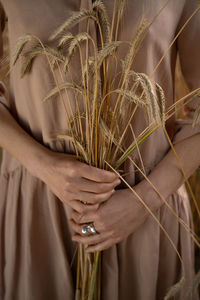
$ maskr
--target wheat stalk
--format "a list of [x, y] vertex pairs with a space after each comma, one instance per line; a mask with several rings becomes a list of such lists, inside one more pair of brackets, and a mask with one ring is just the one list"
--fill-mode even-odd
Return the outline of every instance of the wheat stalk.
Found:
[[97, 12], [99, 15], [99, 21], [102, 27], [103, 37], [104, 35], [105, 44], [107, 44], [109, 42], [110, 38], [110, 22], [109, 22], [107, 13], [104, 5], [102, 1], [98, 0], [93, 3], [93, 10]]
[[65, 82], [61, 84], [60, 84], [56, 87], [51, 90], [43, 99], [44, 102], [48, 100], [59, 93], [59, 91], [60, 91], [67, 89], [72, 89], [78, 92], [83, 96], [84, 95], [84, 91], [83, 87], [82, 87], [77, 84], [69, 82]]
[[66, 22], [65, 22], [50, 36], [49, 40], [53, 40], [62, 34], [63, 34], [63, 32], [67, 31], [72, 27], [73, 27], [86, 19], [91, 18], [91, 19], [96, 21], [97, 20], [96, 13], [92, 10], [93, 11], [83, 10], [82, 11], [74, 13], [71, 17], [68, 18]]
[[194, 127], [200, 124], [200, 103], [199, 103], [195, 111], [193, 121], [193, 127]]
[[23, 50], [25, 46], [28, 42], [32, 40], [32, 35], [28, 34], [26, 34], [24, 35], [18, 39], [15, 49], [15, 50], [12, 56], [11, 63], [11, 67], [14, 66]]
[[[161, 86], [154, 82], [145, 74], [135, 72], [131, 69], [136, 54], [149, 26], [144, 18], [140, 23], [134, 37], [129, 44], [128, 52], [121, 62], [121, 69], [117, 74], [118, 62], [116, 53], [122, 42], [117, 40], [121, 21], [124, 14], [126, 0], [115, 0], [113, 17], [111, 26], [103, 2], [99, 0], [93, 3], [91, 10], [84, 10], [75, 13], [51, 35], [50, 40], [57, 40], [57, 48], [45, 46], [38, 39], [38, 43], [27, 50], [23, 51], [26, 44], [32, 39], [32, 35], [25, 35], [18, 42], [12, 61], [13, 66], [21, 55], [23, 55], [22, 76], [30, 71], [35, 58], [41, 54], [46, 55], [57, 86], [51, 90], [42, 101], [46, 101], [56, 96], [62, 100], [66, 113], [70, 130], [64, 134], [57, 134], [57, 138], [72, 142], [76, 149], [77, 157], [89, 164], [107, 169], [115, 167], [115, 172], [126, 159], [131, 159], [132, 152], [137, 150], [142, 166], [142, 170], [132, 161], [136, 169], [148, 180], [139, 147], [151, 134], [161, 127], [165, 130], [165, 121], [174, 114], [173, 108], [177, 105], [172, 105], [166, 112], [165, 107], [165, 96]], [[93, 300], [95, 292], [100, 297], [100, 276], [98, 272], [101, 258], [100, 253], [92, 255], [86, 254], [84, 247], [79, 244], [77, 272], [76, 299], [82, 299]], [[139, 106], [149, 117], [149, 124], [143, 132], [136, 136], [132, 127], [131, 122]], [[79, 54], [80, 71], [80, 79], [65, 80], [65, 74], [69, 75], [72, 59], [77, 50]], [[146, 208], [163, 231], [172, 245], [182, 264], [182, 259], [173, 242], [156, 217], [141, 199], [123, 178], [122, 173], [121, 178]], [[96, 23], [101, 42], [99, 48], [89, 33], [90, 29], [90, 19]], [[68, 30], [86, 19], [87, 22], [87, 31], [74, 35]], [[129, 127], [135, 140], [124, 151], [123, 140]], [[183, 279], [170, 290], [168, 297], [176, 295], [183, 283]], [[124, 117], [130, 107], [134, 107], [128, 119], [128, 124], [124, 124]], [[58, 83], [53, 67], [57, 67], [59, 72], [62, 83]], [[195, 114], [194, 125], [199, 121], [200, 107], [199, 105]], [[113, 79], [109, 79], [109, 72], [113, 73], [113, 61], [116, 62]], [[186, 224], [175, 215], [180, 223], [192, 235]], [[65, 103], [65, 96], [67, 96], [71, 117], [68, 112]], [[81, 111], [79, 106], [82, 101], [85, 106], [85, 111]], [[69, 88], [75, 97], [70, 98], [68, 94]], [[74, 112], [70, 103], [74, 101], [76, 108]], [[93, 46], [89, 53], [89, 42]], [[85, 48], [81, 47], [84, 42]], [[115, 24], [116, 29], [114, 34]], [[162, 58], [166, 55], [167, 51]]]

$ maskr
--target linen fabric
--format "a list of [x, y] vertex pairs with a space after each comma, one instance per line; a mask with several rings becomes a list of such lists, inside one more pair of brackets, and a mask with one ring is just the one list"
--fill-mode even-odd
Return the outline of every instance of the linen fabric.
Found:
[[[74, 293], [76, 266], [73, 259], [77, 245], [71, 241], [72, 232], [69, 223], [71, 210], [57, 198], [43, 182], [33, 176], [13, 157], [4, 150], [0, 180], [0, 300], [69, 300], [74, 299]], [[181, 263], [169, 241], [151, 216], [137, 231], [122, 242], [105, 251], [102, 260], [102, 300], [162, 300], [169, 288], [179, 280], [181, 275]], [[22, 127], [35, 139], [53, 151], [68, 153], [74, 153], [72, 143], [52, 139], [52, 133], [66, 130], [67, 122], [61, 103], [55, 100], [44, 103], [41, 101], [54, 84], [48, 65], [44, 57], [36, 58], [31, 73], [20, 79], [21, 60], [18, 62], [11, 72], [9, 101], [6, 101], [2, 91], [0, 100], [2, 105], [6, 106]], [[12, 52], [19, 37], [26, 33], [34, 34], [44, 42], [48, 40], [49, 35], [75, 11], [85, 8], [91, 8], [92, 0], [34, 0], [3, 0], [2, 3], [8, 17], [8, 23], [10, 50]], [[152, 78], [163, 87], [166, 95], [166, 105], [168, 109], [174, 103], [174, 76], [177, 53], [179, 53], [182, 72], [191, 91], [200, 86], [200, 62], [199, 58], [200, 48], [199, 36], [200, 32], [200, 15], [196, 13], [168, 53]], [[196, 0], [171, 0], [151, 26], [133, 64], [134, 70], [151, 75], [156, 65], [172, 41], [178, 31], [197, 6]], [[171, 237], [183, 259], [186, 277], [185, 285], [176, 299], [183, 300], [194, 274], [193, 244], [189, 235], [164, 204], [155, 214]], [[128, 0], [123, 25], [120, 30], [119, 39], [126, 41], [133, 37], [142, 15], [150, 22], [166, 2], [162, 0]], [[170, 146], [162, 129], [158, 129], [140, 147], [147, 175], [159, 163], [169, 150]], [[173, 143], [177, 143], [199, 132], [199, 127], [192, 128], [191, 119], [184, 121], [173, 117], [168, 120], [166, 127]], [[166, 200], [180, 218], [188, 225], [192, 226], [190, 207], [188, 198], [184, 185]], [[124, 164], [124, 170], [130, 174], [125, 179], [133, 186], [143, 179], [128, 161]], [[147, 121], [139, 109], [132, 123], [136, 137], [147, 125]], [[104, 0], [110, 19], [113, 11], [114, 0]], [[75, 75], [80, 72], [80, 67], [74, 62], [73, 71]], [[126, 142], [128, 146], [132, 139], [131, 133], [127, 133]], [[132, 156], [139, 165], [139, 158], [137, 152]], [[193, 109], [198, 101], [194, 101], [188, 105]], [[75, 31], [81, 30], [84, 25], [80, 25]], [[198, 296], [194, 294], [191, 299], [197, 300]], [[128, 49], [123, 49], [121, 55]]]

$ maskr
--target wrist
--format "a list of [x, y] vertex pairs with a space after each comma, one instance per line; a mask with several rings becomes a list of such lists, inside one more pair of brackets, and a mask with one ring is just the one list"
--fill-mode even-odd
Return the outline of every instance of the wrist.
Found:
[[[148, 211], [147, 210], [144, 205], [148, 206], [149, 209], [153, 212], [154, 212], [162, 206], [163, 202], [157, 191], [145, 180], [143, 180], [136, 185], [131, 188], [135, 191], [135, 193], [129, 188], [122, 190], [120, 190], [124, 192], [123, 197], [127, 197], [130, 198], [130, 202], [136, 200], [138, 204], [139, 205], [145, 210], [147, 215], [149, 215]], [[144, 204], [142, 203], [143, 201], [144, 203]]]
[[144, 180], [137, 184], [134, 188], [134, 189], [139, 196], [141, 197], [144, 202], [149, 208], [152, 212], [156, 211], [157, 210], [162, 206], [163, 202], [160, 196], [159, 195], [159, 191], [158, 191], [152, 187], [152, 186], [148, 181], [144, 179]]
[[33, 160], [31, 161], [31, 165], [30, 170], [31, 168], [31, 173], [36, 177], [37, 177], [45, 183], [50, 174], [55, 174], [56, 170], [56, 166], [61, 164], [60, 163], [66, 162], [65, 163], [67, 168], [67, 162], [70, 162], [71, 160], [76, 158], [76, 156], [72, 154], [63, 153], [55, 152], [41, 145], [38, 146], [33, 156]]
[[47, 171], [51, 157], [51, 153], [52, 151], [48, 149], [41, 145], [39, 145], [34, 149], [32, 149], [31, 154], [31, 158], [30, 156], [27, 160], [26, 167], [30, 172], [32, 175], [42, 180], [43, 180], [43, 174]]

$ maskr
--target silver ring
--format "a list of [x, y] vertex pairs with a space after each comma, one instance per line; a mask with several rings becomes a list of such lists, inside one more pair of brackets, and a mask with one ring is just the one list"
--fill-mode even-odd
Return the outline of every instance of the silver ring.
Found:
[[88, 236], [97, 234], [96, 230], [93, 223], [89, 223], [91, 224], [87, 224], [83, 225], [82, 229], [81, 231], [83, 235]]

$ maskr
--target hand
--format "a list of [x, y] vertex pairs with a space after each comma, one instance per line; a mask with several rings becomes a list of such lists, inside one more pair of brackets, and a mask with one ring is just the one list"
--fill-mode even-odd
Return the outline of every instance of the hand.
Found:
[[120, 182], [118, 176], [113, 172], [102, 170], [80, 162], [72, 155], [52, 152], [44, 157], [47, 157], [44, 167], [40, 168], [39, 178], [45, 182], [51, 190], [63, 203], [68, 205], [76, 211], [83, 214], [98, 208], [99, 203], [103, 202], [110, 198], [114, 189]]
[[[124, 239], [133, 232], [137, 230], [137, 228], [143, 224], [147, 217], [148, 213], [144, 207], [129, 189], [125, 189], [123, 190], [117, 190], [106, 202], [102, 203], [96, 211], [89, 212], [85, 214], [81, 214], [73, 211], [72, 216], [71, 225], [73, 229], [77, 234], [73, 236], [72, 240], [83, 244], [88, 245], [87, 252], [92, 252], [101, 251], [106, 249], [118, 243]], [[96, 230], [98, 234], [90, 236], [83, 236], [81, 232], [82, 226], [81, 224], [89, 223], [93, 222]]]

